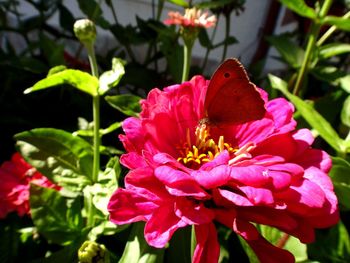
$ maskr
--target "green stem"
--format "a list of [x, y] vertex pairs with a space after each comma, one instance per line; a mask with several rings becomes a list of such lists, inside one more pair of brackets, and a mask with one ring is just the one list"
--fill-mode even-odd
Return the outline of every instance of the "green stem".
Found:
[[195, 232], [195, 227], [193, 224], [191, 227], [191, 257], [193, 257], [195, 249], [197, 244]]
[[182, 82], [184, 82], [188, 80], [190, 67], [191, 61], [191, 54], [193, 45], [191, 44], [185, 43], [184, 48], [184, 58], [183, 69], [182, 78]]
[[[93, 162], [92, 181], [93, 183], [97, 182], [100, 169], [100, 150], [99, 152], [100, 144], [100, 131], [99, 133], [100, 127], [100, 96], [97, 90], [93, 98], [93, 124], [94, 122], [93, 129]], [[92, 75], [99, 79], [98, 67], [95, 54], [93, 44], [85, 44], [88, 54]], [[88, 212], [87, 226], [93, 226], [94, 222], [95, 208], [92, 201], [92, 196], [89, 196], [89, 204], [87, 208]]]
[[304, 58], [300, 69], [298, 73], [296, 82], [294, 86], [293, 92], [294, 96], [298, 94], [302, 86], [304, 79], [308, 72], [310, 68], [310, 62], [314, 52], [316, 44], [316, 40], [319, 34], [320, 29], [322, 25], [318, 22], [324, 17], [325, 17], [328, 12], [333, 0], [325, 0], [318, 14], [318, 18], [312, 23], [310, 33], [309, 33], [307, 45]]
[[[95, 182], [97, 181], [100, 168], [100, 154], [99, 150], [100, 146], [100, 136], [99, 132], [100, 128], [100, 97], [98, 93], [98, 91], [96, 91], [96, 93], [93, 97], [93, 118], [94, 128], [93, 135], [94, 133], [93, 139], [94, 155], [93, 162], [93, 166], [92, 181]], [[98, 68], [97, 65], [96, 58], [94, 50], [92, 43], [91, 45], [86, 45], [87, 50], [92, 73], [94, 77], [99, 78]]]
[[113, 3], [113, 1], [111, 1], [111, 5], [110, 5], [113, 16], [114, 19], [116, 24], [120, 24], [118, 22], [117, 16]]
[[222, 60], [223, 62], [226, 58], [228, 45], [227, 40], [229, 36], [230, 32], [230, 14], [226, 15], [225, 16], [225, 40], [226, 40], [224, 44], [223, 54], [222, 56]]
[[[321, 46], [336, 30], [338, 28], [335, 26], [333, 26], [329, 28], [320, 38], [317, 42], [317, 46]], [[343, 16], [342, 17], [342, 18], [346, 19], [350, 18], [350, 11], [349, 11]]]

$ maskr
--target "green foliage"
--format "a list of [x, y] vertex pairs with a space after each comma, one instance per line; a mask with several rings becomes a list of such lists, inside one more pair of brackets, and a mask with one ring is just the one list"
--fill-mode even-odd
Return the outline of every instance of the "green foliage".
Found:
[[50, 75], [44, 79], [41, 80], [35, 84], [31, 87], [25, 90], [24, 93], [27, 94], [36, 91], [54, 87], [54, 86], [66, 84], [73, 86], [73, 87], [91, 95], [94, 96], [98, 93], [99, 83], [97, 78], [85, 72], [77, 70], [70, 69], [66, 69]]
[[315, 19], [316, 17], [316, 11], [307, 5], [306, 4], [304, 0], [278, 0], [291, 10], [298, 14], [298, 15], [312, 19]]
[[326, 16], [323, 20], [322, 22], [325, 24], [329, 25], [333, 25], [337, 27], [339, 29], [347, 31], [350, 31], [350, 18], [337, 17], [333, 16]]
[[[288, 236], [286, 243], [283, 247], [285, 249], [289, 251], [294, 255], [296, 262], [303, 262], [307, 260], [308, 259], [307, 250], [307, 246], [299, 241], [298, 239], [292, 236]], [[278, 243], [280, 239], [284, 238], [285, 234], [281, 231], [275, 228], [263, 225], [259, 225], [259, 229], [261, 233], [269, 242], [273, 244], [277, 244]]]
[[331, 57], [336, 56], [350, 52], [350, 44], [344, 43], [331, 43], [329, 44], [323, 45], [320, 49], [319, 58], [322, 59], [327, 59]]
[[31, 215], [34, 223], [39, 232], [46, 237], [49, 242], [65, 245], [69, 244], [74, 240], [81, 235], [83, 224], [83, 220], [81, 214], [81, 206], [79, 198], [73, 199], [66, 199], [56, 190], [42, 187], [32, 184], [30, 191], [30, 197]]
[[301, 48], [294, 42], [288, 37], [283, 35], [279, 35], [281, 36], [271, 36], [267, 37], [268, 42], [277, 49], [281, 56], [284, 61], [291, 67], [296, 69], [300, 67], [304, 58], [304, 50]]
[[40, 128], [20, 133], [15, 135], [18, 149], [25, 160], [54, 182], [74, 192], [78, 192], [82, 190], [83, 187], [91, 182], [92, 172], [92, 149], [91, 145], [82, 139], [74, 136], [67, 132], [60, 130], [49, 128]]
[[280, 90], [290, 101], [294, 104], [298, 111], [309, 124], [313, 128], [317, 131], [322, 138], [329, 143], [329, 145], [333, 147], [336, 151], [341, 152], [346, 152], [346, 148], [344, 142], [333, 128], [313, 107], [313, 106], [307, 103], [298, 97], [288, 92], [287, 87], [287, 83], [281, 79], [273, 75], [269, 75], [269, 79], [273, 88]]
[[121, 259], [120, 259], [119, 263], [127, 263], [131, 262], [140, 263], [144, 262], [151, 263], [161, 263], [164, 251], [164, 250], [149, 247], [143, 236], [144, 223], [134, 223], [131, 231], [130, 236]]
[[138, 114], [141, 110], [139, 102], [141, 98], [140, 97], [128, 94], [124, 94], [122, 95], [110, 96], [106, 96], [105, 98], [108, 103], [113, 107], [117, 109], [126, 115], [131, 116], [138, 116]]
[[349, 127], [350, 127], [350, 96], [348, 96], [346, 100], [344, 102], [341, 113], [340, 118], [341, 116], [341, 122], [345, 125]]
[[340, 207], [343, 210], [350, 210], [349, 198], [350, 194], [350, 165], [347, 161], [342, 158], [338, 157], [333, 157], [332, 160], [332, 168], [329, 175], [332, 179], [332, 181], [334, 185], [335, 191], [337, 195]]
[[117, 58], [113, 58], [112, 63], [112, 70], [104, 72], [100, 77], [99, 80], [99, 86], [98, 93], [101, 95], [105, 94], [105, 93], [113, 87], [117, 85], [122, 77], [125, 73], [124, 67], [125, 63], [126, 62], [122, 60]]
[[329, 229], [318, 231], [316, 237], [316, 241], [313, 243], [308, 245], [308, 250], [309, 258], [313, 260], [317, 260], [320, 262], [332, 262], [336, 263], [347, 262], [350, 260], [350, 238], [348, 232], [346, 228], [342, 222]]

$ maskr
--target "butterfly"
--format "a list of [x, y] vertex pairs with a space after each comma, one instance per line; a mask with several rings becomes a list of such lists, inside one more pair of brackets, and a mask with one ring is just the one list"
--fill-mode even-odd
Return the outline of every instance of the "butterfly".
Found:
[[209, 83], [204, 103], [204, 118], [199, 122], [211, 125], [218, 126], [229, 124], [239, 124], [261, 119], [265, 114], [266, 110], [264, 106], [264, 101], [255, 85], [251, 83], [245, 70], [241, 63], [236, 59], [227, 59], [219, 66], [213, 75]]

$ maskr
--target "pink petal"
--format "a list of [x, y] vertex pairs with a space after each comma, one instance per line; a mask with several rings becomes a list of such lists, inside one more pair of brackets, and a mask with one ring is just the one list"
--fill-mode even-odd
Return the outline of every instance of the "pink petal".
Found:
[[302, 155], [297, 158], [296, 162], [305, 168], [314, 167], [316, 167], [327, 173], [331, 170], [332, 163], [331, 159], [327, 153], [318, 149], [308, 149], [304, 151]]
[[304, 128], [296, 131], [293, 133], [293, 137], [297, 143], [298, 145], [298, 152], [295, 154], [297, 155], [301, 154], [311, 146], [314, 141], [314, 138], [310, 130]]
[[329, 177], [319, 169], [313, 167], [309, 167], [311, 168], [305, 170], [305, 177], [314, 182], [321, 188], [324, 190], [326, 200], [325, 201], [322, 208], [314, 215], [314, 214], [306, 218], [314, 227], [318, 228], [322, 228], [329, 227], [332, 225], [336, 224], [339, 220], [338, 200], [333, 190], [333, 186], [331, 181]]
[[234, 166], [230, 167], [229, 171], [230, 173], [230, 177], [235, 181], [239, 182], [240, 184], [249, 185], [255, 187], [260, 187], [264, 186], [270, 182], [270, 178], [269, 177], [265, 175], [267, 168], [262, 166], [254, 165], [251, 165], [247, 166]]
[[230, 159], [230, 157], [228, 151], [224, 150], [219, 155], [215, 157], [215, 159], [207, 163], [203, 164], [200, 168], [200, 170], [202, 170], [209, 171], [218, 166], [223, 165], [227, 165]]
[[216, 229], [213, 223], [197, 225], [196, 224], [195, 229], [197, 244], [195, 249], [192, 261], [194, 263], [217, 263], [219, 259], [220, 251], [220, 246], [218, 242]]
[[143, 157], [139, 154], [135, 152], [132, 152], [124, 154], [120, 157], [120, 163], [124, 166], [130, 169], [133, 169], [141, 167], [146, 167], [147, 165], [147, 163]]
[[288, 210], [293, 212], [302, 216], [311, 216], [317, 213], [318, 209], [323, 207], [325, 200], [325, 194], [323, 190], [316, 184], [306, 179], [300, 179], [291, 186], [287, 191], [275, 193], [275, 198], [282, 200], [287, 204]]
[[190, 200], [183, 198], [177, 198], [176, 202], [175, 203], [175, 214], [185, 222], [190, 225], [196, 224], [197, 225], [206, 224], [211, 222], [214, 218], [214, 212], [210, 209], [206, 208], [203, 203], [197, 203], [191, 200]]
[[238, 145], [240, 148], [246, 144], [251, 142], [258, 143], [264, 140], [273, 133], [274, 127], [273, 121], [269, 119], [265, 118], [264, 119], [243, 124], [239, 125], [235, 125], [228, 127], [224, 129], [220, 128], [211, 129], [211, 134], [213, 138], [219, 138], [219, 136], [223, 135], [226, 141], [230, 142], [234, 145]]
[[270, 155], [283, 157], [287, 161], [293, 158], [294, 158], [298, 145], [294, 139], [290, 134], [276, 134], [278, 135], [273, 135], [259, 144], [258, 144], [256, 148], [251, 151], [251, 152], [254, 156], [261, 155], [266, 155], [266, 154]]
[[156, 209], [151, 216], [147, 222], [145, 228], [144, 232], [146, 241], [152, 246], [159, 248], [163, 248], [168, 243], [171, 238], [173, 234], [178, 228], [185, 227], [187, 224], [175, 215], [174, 210], [174, 206], [170, 203]]
[[141, 168], [135, 169], [130, 171], [125, 178], [125, 186], [127, 189], [145, 197], [150, 200], [157, 201], [166, 200], [170, 198], [170, 196], [166, 190], [163, 184], [153, 175], [153, 170], [149, 166], [145, 168]]
[[110, 214], [110, 219], [113, 223], [118, 224], [125, 224], [140, 221], [146, 221], [150, 217], [152, 213], [157, 207], [157, 205], [151, 201], [146, 199], [145, 197], [140, 196], [136, 193], [128, 191], [124, 189], [119, 189], [113, 193], [108, 205], [108, 210]]
[[254, 226], [248, 222], [240, 220], [235, 220], [233, 230], [238, 234], [244, 238], [254, 251], [257, 257], [259, 258], [260, 262], [269, 263], [279, 263], [281, 262], [286, 263], [294, 263], [295, 261], [294, 256], [289, 252], [285, 250], [278, 248], [274, 246], [261, 236]]
[[[247, 198], [240, 194], [235, 193], [231, 191], [220, 189], [219, 188], [217, 193], [222, 197], [233, 204], [239, 206], [253, 206], [254, 204]], [[214, 197], [217, 204], [217, 205], [221, 205], [218, 202], [218, 198], [215, 198], [215, 195]], [[216, 194], [216, 191], [215, 192]]]
[[191, 175], [200, 185], [207, 189], [210, 189], [218, 187], [223, 185], [227, 183], [230, 179], [230, 168], [226, 165], [223, 165], [216, 167], [209, 171], [205, 171], [201, 170], [192, 172]]
[[172, 168], [167, 166], [161, 166], [155, 169], [155, 175], [162, 183], [166, 185], [166, 187], [170, 194], [177, 196], [189, 196], [199, 198], [199, 199], [208, 198], [209, 196], [198, 184], [190, 175], [186, 173]]
[[237, 216], [242, 219], [248, 222], [252, 222], [276, 227], [285, 230], [291, 230], [296, 229], [298, 225], [297, 218], [292, 217], [288, 212], [284, 210], [280, 210], [269, 207], [262, 207], [257, 206], [249, 208], [247, 207], [242, 207], [237, 211], [238, 215]]
[[272, 192], [270, 190], [261, 188], [257, 188], [249, 186], [238, 186], [240, 187], [236, 187], [244, 193], [244, 194], [253, 204], [258, 205], [269, 205], [274, 203], [274, 200]]
[[275, 124], [276, 132], [285, 133], [294, 130], [296, 123], [293, 117], [294, 108], [292, 104], [286, 100], [282, 98], [278, 98], [270, 101], [266, 104], [267, 111], [272, 115], [275, 122]]

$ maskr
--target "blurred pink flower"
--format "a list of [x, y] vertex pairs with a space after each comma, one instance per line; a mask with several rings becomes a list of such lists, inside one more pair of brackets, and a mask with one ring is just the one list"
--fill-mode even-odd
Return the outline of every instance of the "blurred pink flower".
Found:
[[164, 21], [165, 24], [169, 25], [173, 24], [175, 25], [179, 25], [185, 27], [200, 27], [209, 28], [215, 26], [217, 20], [216, 19], [215, 15], [208, 17], [208, 13], [206, 12], [202, 14], [201, 10], [199, 10], [195, 8], [190, 8], [185, 10], [185, 15], [180, 14], [179, 12], [175, 12], [171, 11], [168, 14], [169, 18]]
[[0, 182], [1, 180], [0, 189], [0, 218], [5, 218], [7, 214], [11, 212], [16, 211], [18, 215], [22, 216], [26, 214], [30, 214], [29, 199], [30, 192], [29, 194], [30, 182], [40, 186], [49, 188], [53, 188], [59, 191], [60, 187], [56, 185], [51, 182], [34, 168], [24, 161], [24, 160], [19, 153], [15, 153], [10, 160], [3, 163], [0, 168]]
[[266, 113], [263, 119], [241, 124], [228, 125], [221, 127], [198, 125], [199, 121], [204, 116], [203, 107], [208, 81], [198, 75], [188, 82], [168, 87], [162, 91], [155, 89], [150, 92], [147, 99], [142, 101], [142, 111], [139, 118], [132, 117], [125, 120], [123, 124], [125, 135], [119, 136], [127, 152], [121, 158], [121, 163], [131, 170], [125, 178], [125, 188], [119, 188], [112, 196], [108, 206], [111, 221], [117, 224], [126, 224], [139, 221], [146, 221], [144, 232], [146, 240], [150, 245], [159, 248], [164, 247], [177, 229], [191, 225], [195, 227], [197, 244], [192, 262], [218, 262], [220, 248], [217, 237], [214, 221], [225, 225], [245, 239], [255, 252], [261, 262], [294, 262], [294, 257], [290, 252], [274, 246], [261, 236], [253, 223], [272, 226], [298, 238], [304, 243], [313, 242], [315, 237], [314, 228], [325, 228], [337, 223], [339, 219], [337, 201], [331, 181], [327, 174], [331, 167], [331, 160], [325, 152], [311, 148], [313, 137], [308, 129], [295, 130], [296, 122], [292, 119], [294, 107], [284, 99], [280, 98], [268, 101], [266, 92], [259, 90], [265, 102]]

